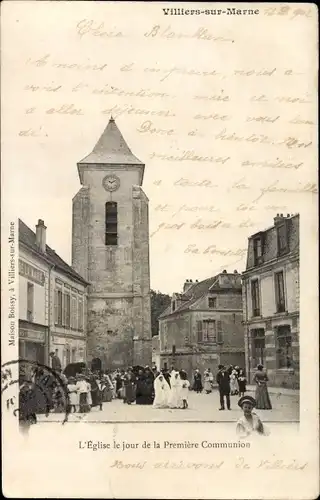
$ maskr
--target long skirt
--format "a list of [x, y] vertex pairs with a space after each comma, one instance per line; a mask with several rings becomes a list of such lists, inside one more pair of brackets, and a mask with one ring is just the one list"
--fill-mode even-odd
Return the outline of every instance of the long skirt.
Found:
[[260, 385], [262, 386], [257, 385], [256, 388], [255, 396], [256, 402], [256, 409], [267, 410], [268, 410], [272, 409], [272, 405], [270, 399], [267, 387], [266, 385]]
[[204, 390], [208, 393], [212, 392], [212, 385], [210, 381], [209, 380], [205, 380], [204, 383]]
[[102, 391], [99, 390], [101, 389], [91, 390], [91, 395], [92, 405], [93, 407], [98, 406], [102, 404]]
[[129, 383], [130, 384], [125, 385], [125, 391], [124, 402], [128, 404], [130, 404], [134, 401], [136, 396], [135, 392], [135, 388], [133, 384]]
[[238, 381], [239, 388], [239, 392], [242, 393], [246, 392], [246, 382], [244, 381]]
[[197, 392], [202, 392], [203, 387], [202, 384], [201, 379], [194, 379], [193, 390]]
[[90, 406], [88, 403], [87, 397], [87, 393], [80, 393], [79, 398], [79, 413], [85, 413], [90, 412]]
[[104, 387], [102, 390], [102, 402], [111, 402], [113, 397], [113, 393], [111, 388], [109, 387]]

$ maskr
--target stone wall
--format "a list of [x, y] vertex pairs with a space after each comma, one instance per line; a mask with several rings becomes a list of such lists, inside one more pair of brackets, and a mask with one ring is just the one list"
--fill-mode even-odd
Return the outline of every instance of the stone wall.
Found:
[[[73, 235], [72, 262], [76, 271], [90, 282], [88, 298], [88, 361], [96, 357], [100, 358], [104, 368], [124, 367], [134, 364], [150, 364], [152, 359], [149, 248], [148, 200], [138, 184], [140, 172], [133, 167], [120, 166], [116, 168], [107, 166], [102, 169], [101, 165], [95, 169], [83, 169], [83, 182], [89, 188], [82, 188], [73, 200]], [[105, 246], [105, 204], [109, 201], [117, 202], [118, 215], [118, 244], [114, 246]], [[114, 192], [107, 192], [103, 187], [103, 178], [111, 172], [120, 178], [120, 188]]]
[[72, 267], [86, 280], [88, 280], [88, 261], [89, 239], [90, 209], [89, 187], [82, 187], [73, 199], [72, 226]]

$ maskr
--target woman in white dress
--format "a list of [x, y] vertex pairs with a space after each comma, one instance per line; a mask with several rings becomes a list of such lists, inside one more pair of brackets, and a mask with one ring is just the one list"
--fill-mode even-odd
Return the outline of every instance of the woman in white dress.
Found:
[[182, 388], [182, 381], [180, 377], [179, 373], [174, 370], [171, 372], [170, 379], [170, 386], [171, 386], [169, 398], [169, 407], [172, 408], [181, 408], [183, 407], [182, 400], [182, 396], [181, 392]]
[[231, 395], [235, 395], [239, 393], [238, 376], [238, 374], [236, 370], [235, 369], [231, 372], [230, 379], [230, 389]]
[[212, 371], [211, 373], [210, 368], [208, 368], [204, 373], [204, 389], [207, 395], [208, 394], [212, 392], [213, 376]]
[[168, 407], [168, 403], [170, 391], [170, 389], [169, 385], [162, 374], [161, 372], [156, 378], [154, 381], [154, 387], [155, 397], [153, 403], [153, 407], [158, 408], [164, 408]]

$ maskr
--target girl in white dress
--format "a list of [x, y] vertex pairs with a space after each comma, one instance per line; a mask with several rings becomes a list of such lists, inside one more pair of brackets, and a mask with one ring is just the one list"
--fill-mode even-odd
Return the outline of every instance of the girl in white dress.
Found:
[[183, 370], [181, 370], [180, 373], [181, 382], [182, 386], [181, 391], [181, 395], [183, 407], [183, 409], [187, 409], [188, 407], [188, 399], [190, 383], [187, 378], [187, 373]]
[[169, 407], [172, 408], [182, 408], [183, 404], [182, 403], [182, 398], [181, 394], [182, 386], [182, 382], [179, 373], [174, 370], [172, 370], [170, 377], [170, 386], [171, 386], [169, 398]]
[[265, 427], [257, 414], [252, 411], [255, 406], [256, 406], [256, 402], [254, 398], [250, 396], [244, 396], [239, 399], [238, 404], [243, 411], [243, 416], [238, 420], [236, 430], [237, 434], [242, 438], [246, 438], [252, 434], [269, 435], [269, 431]]
[[237, 378], [238, 374], [236, 370], [235, 369], [231, 372], [230, 379], [230, 389], [231, 395], [235, 395], [239, 393], [239, 389], [238, 380]]
[[67, 390], [68, 390], [69, 400], [69, 408], [70, 414], [73, 410], [74, 413], [77, 412], [79, 405], [79, 396], [75, 378], [74, 377], [70, 377], [68, 381]]
[[[79, 394], [79, 412], [82, 413], [86, 413], [90, 411], [92, 402], [91, 395], [91, 391], [90, 393], [91, 388], [90, 384], [86, 381], [85, 377], [82, 373], [78, 377], [77, 376], [78, 380], [76, 385], [78, 394]], [[89, 398], [90, 395], [90, 400]]]
[[154, 386], [155, 396], [153, 403], [153, 407], [156, 408], [167, 408], [168, 406], [168, 401], [170, 392], [170, 388], [169, 385], [162, 374], [160, 373], [156, 378], [154, 382]]

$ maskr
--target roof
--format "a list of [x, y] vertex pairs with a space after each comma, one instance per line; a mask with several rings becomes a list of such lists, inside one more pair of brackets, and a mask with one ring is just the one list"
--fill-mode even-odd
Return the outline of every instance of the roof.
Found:
[[189, 310], [191, 306], [203, 296], [211, 291], [215, 291], [220, 289], [225, 290], [228, 288], [240, 288], [237, 285], [230, 282], [230, 284], [226, 286], [225, 285], [221, 286], [219, 279], [219, 275], [226, 276], [230, 273], [220, 273], [213, 277], [206, 279], [202, 281], [193, 283], [184, 293], [180, 294], [176, 294], [183, 303], [171, 313], [171, 305], [167, 307], [159, 317], [159, 319], [163, 318], [172, 314], [173, 315], [179, 312], [185, 311]]
[[[248, 246], [246, 270], [258, 267], [279, 258], [277, 240], [277, 229], [278, 225], [276, 224], [249, 237]], [[286, 224], [287, 237], [288, 251], [281, 256], [282, 257], [299, 254], [299, 214], [295, 214], [295, 215], [284, 217], [279, 222], [280, 225]], [[255, 265], [254, 252], [254, 245], [253, 240], [258, 237], [261, 237], [262, 241], [262, 263], [258, 265]]]
[[28, 247], [32, 250], [37, 253], [40, 258], [44, 259], [44, 258], [61, 271], [69, 275], [86, 286], [90, 284], [86, 281], [52, 249], [46, 244], [46, 253], [41, 252], [36, 242], [36, 236], [35, 232], [30, 229], [20, 218], [19, 220], [19, 241]]
[[111, 117], [108, 124], [93, 150], [90, 154], [81, 160], [78, 164], [114, 164], [137, 165], [144, 165], [139, 159], [134, 156], [124, 139], [113, 118]]

